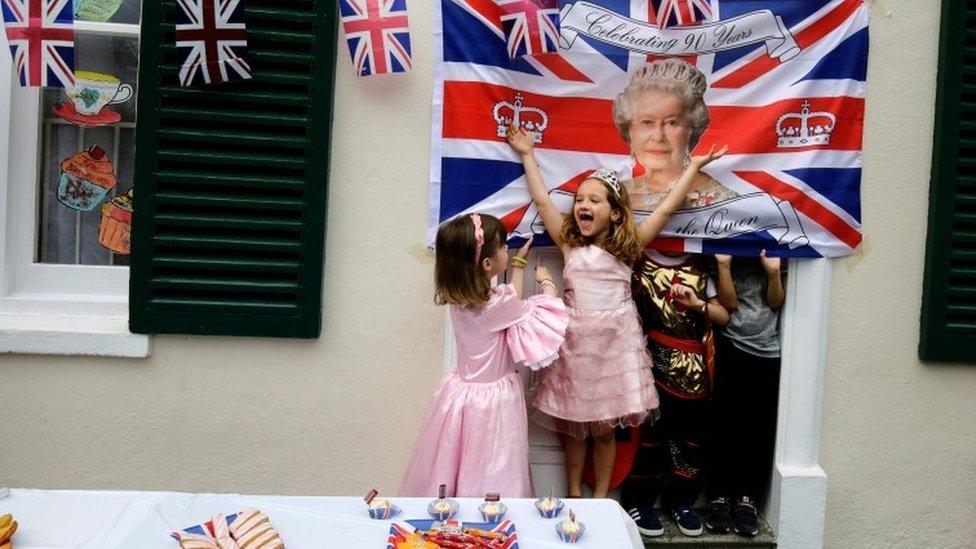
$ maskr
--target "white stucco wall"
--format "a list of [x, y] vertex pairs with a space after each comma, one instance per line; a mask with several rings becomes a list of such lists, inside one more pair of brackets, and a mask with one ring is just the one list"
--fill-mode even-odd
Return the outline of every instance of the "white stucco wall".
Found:
[[[420, 250], [426, 219], [432, 52], [432, 3], [411, 2], [415, 73], [371, 80], [355, 78], [345, 51], [339, 50], [325, 273], [323, 337], [315, 342], [166, 336], [156, 337], [153, 357], [143, 360], [0, 355], [0, 485], [31, 487], [125, 488], [296, 494], [359, 494], [374, 485], [386, 492], [394, 491], [428, 398], [441, 373], [442, 312], [431, 304], [431, 263]], [[873, 18], [863, 187], [866, 246], [864, 257], [838, 261], [834, 267], [821, 460], [828, 477], [826, 547], [967, 547], [976, 537], [976, 415], [976, 366], [921, 365], [916, 358], [937, 49], [938, 15], [929, 2], [892, 2], [893, 16]]]
[[864, 231], [867, 238], [863, 256], [840, 261], [834, 265], [820, 463], [828, 475], [826, 548], [867, 548], [974, 547], [976, 535], [976, 365], [921, 364], [917, 358], [938, 52], [939, 1], [923, 2], [888, 2], [893, 14], [884, 17], [884, 5], [878, 2], [872, 21], [862, 190]]

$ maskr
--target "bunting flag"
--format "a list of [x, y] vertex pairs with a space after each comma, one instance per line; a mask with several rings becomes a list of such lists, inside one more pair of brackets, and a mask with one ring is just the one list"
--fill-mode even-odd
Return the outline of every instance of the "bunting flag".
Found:
[[245, 11], [242, 0], [176, 0], [180, 9], [177, 13], [176, 44], [178, 55], [182, 61], [179, 71], [180, 84], [185, 87], [201, 84], [216, 84], [236, 80], [251, 79], [251, 69], [246, 60], [247, 43]]
[[341, 20], [350, 53], [357, 75], [362, 76], [405, 72], [410, 70], [412, 64], [409, 25], [406, 0], [339, 0], [339, 8]]
[[559, 9], [557, 0], [496, 0], [508, 47], [509, 57], [514, 58], [527, 55], [558, 51], [558, 39]]
[[74, 20], [72, 0], [2, 0], [1, 7], [7, 39], [13, 58], [13, 66], [19, 77], [21, 86], [69, 87], [74, 85]]
[[[595, 168], [611, 167], [629, 190], [637, 217], [648, 215], [667, 188], [668, 181], [651, 180], [653, 175], [677, 178], [687, 154], [700, 154], [714, 146], [729, 145], [729, 153], [705, 168], [704, 184], [698, 185], [652, 246], [667, 250], [756, 256], [765, 248], [770, 255], [788, 257], [842, 256], [852, 254], [861, 241], [860, 182], [869, 10], [863, 0], [559, 0], [559, 52], [512, 57], [513, 38], [500, 0], [435, 0], [435, 75], [428, 242], [432, 245], [438, 224], [461, 213], [482, 212], [501, 218], [514, 240], [534, 234], [544, 244], [544, 229], [528, 194], [521, 162], [505, 141], [505, 128], [513, 123], [536, 134], [536, 153], [552, 198], [563, 211], [569, 211], [576, 186]], [[701, 133], [650, 151], [628, 142], [632, 125], [616, 126], [613, 116], [615, 101], [638, 71], [650, 71], [653, 78], [689, 81], [692, 74], [709, 116], [698, 115]], [[684, 127], [695, 113], [687, 105], [677, 121]], [[649, 101], [633, 87], [634, 102]]]

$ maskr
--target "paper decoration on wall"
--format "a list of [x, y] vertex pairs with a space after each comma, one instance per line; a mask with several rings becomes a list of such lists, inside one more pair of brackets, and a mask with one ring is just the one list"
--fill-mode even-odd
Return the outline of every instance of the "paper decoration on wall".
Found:
[[[682, 173], [687, 152], [697, 155], [715, 145], [729, 145], [730, 151], [706, 170], [653, 245], [665, 250], [757, 256], [764, 249], [779, 257], [833, 257], [853, 254], [861, 241], [861, 160], [870, 7], [862, 0], [690, 0], [684, 1], [560, 0], [559, 53], [511, 58], [498, 6], [481, 0], [435, 0], [436, 59], [428, 243], [432, 243], [439, 223], [460, 214], [485, 211], [501, 219], [514, 238], [538, 234], [537, 244], [545, 240], [537, 209], [525, 189], [523, 165], [505, 143], [506, 126], [514, 123], [536, 134], [536, 154], [555, 202], [567, 212], [579, 182], [597, 166], [615, 169], [637, 216], [646, 216], [658, 205], [670, 183]], [[662, 146], [650, 140], [657, 135], [630, 118], [637, 112], [656, 112], [677, 98], [685, 125]], [[620, 98], [617, 121], [613, 116], [616, 97]]]
[[124, 255], [130, 254], [130, 247], [133, 204], [133, 188], [101, 205], [100, 211], [102, 215], [99, 228], [99, 243], [104, 247], [117, 254]]
[[72, 0], [0, 0], [6, 35], [13, 59], [14, 70], [18, 73], [21, 86], [32, 86], [65, 87], [74, 84], [74, 21]]
[[406, 72], [412, 68], [411, 48], [406, 0], [338, 0], [341, 20], [354, 67], [359, 76]]
[[241, 0], [182, 0], [176, 3], [182, 8], [177, 12], [176, 44], [181, 66], [179, 72], [180, 83], [184, 87], [201, 84], [216, 84], [236, 80], [244, 80], [252, 78], [251, 69], [246, 60], [247, 44], [245, 10]]
[[116, 13], [124, 0], [74, 0], [75, 6], [75, 18], [79, 20], [99, 22], [106, 22]]
[[495, 0], [506, 38], [510, 58], [558, 51], [559, 27], [559, 9], [558, 0]]
[[107, 74], [88, 71], [77, 71], [75, 84], [65, 87], [65, 94], [69, 100], [61, 103], [53, 108], [54, 113], [65, 120], [81, 127], [89, 128], [103, 126], [117, 122], [121, 119], [121, 115], [113, 109], [107, 107], [108, 105], [124, 103], [130, 100], [134, 94], [133, 89], [130, 85], [122, 83], [117, 77]]
[[60, 165], [61, 172], [57, 192], [57, 198], [64, 205], [75, 210], [86, 211], [93, 210], [117, 184], [115, 169], [103, 148], [94, 144], [86, 150], [78, 153], [62, 161]]

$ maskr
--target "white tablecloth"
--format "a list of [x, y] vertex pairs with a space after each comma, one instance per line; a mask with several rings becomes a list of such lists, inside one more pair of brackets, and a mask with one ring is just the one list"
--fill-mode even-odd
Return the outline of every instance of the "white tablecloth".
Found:
[[[73, 491], [13, 489], [9, 498], [0, 499], [0, 514], [13, 513], [20, 526], [14, 540], [15, 549], [134, 549], [176, 549], [177, 543], [168, 536], [171, 531], [204, 522], [217, 513], [231, 514], [254, 506], [267, 513], [289, 549], [322, 548], [384, 549], [391, 521], [369, 520], [363, 501], [356, 497], [314, 497], [258, 496], [153, 492]], [[562, 544], [555, 533], [554, 526], [560, 519], [543, 519], [535, 510], [532, 499], [504, 499], [509, 511], [507, 518], [514, 520], [522, 549], [560, 548], [641, 549], [643, 545], [633, 523], [614, 500], [566, 500], [588, 528], [581, 542], [574, 545]], [[428, 499], [391, 498], [403, 510], [394, 520], [425, 518]], [[459, 499], [461, 521], [480, 521], [477, 499]]]

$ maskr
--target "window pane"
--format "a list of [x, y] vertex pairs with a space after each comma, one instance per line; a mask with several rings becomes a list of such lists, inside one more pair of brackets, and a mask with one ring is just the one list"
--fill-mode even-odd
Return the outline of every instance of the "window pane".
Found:
[[141, 12], [141, 0], [74, 0], [76, 18], [85, 21], [106, 22], [130, 24], [139, 24]]
[[[128, 265], [127, 258], [110, 252], [98, 242], [102, 217], [99, 205], [132, 188], [133, 183], [135, 136], [135, 98], [138, 57], [138, 39], [127, 37], [76, 35], [77, 84], [73, 90], [48, 89], [44, 92], [41, 143], [40, 203], [38, 261], [44, 263], [99, 265]], [[94, 185], [95, 179], [79, 177], [76, 169], [69, 168], [64, 174], [60, 166], [64, 160], [73, 157], [91, 162], [93, 157], [82, 154], [94, 146], [100, 149], [94, 156], [104, 153], [96, 165], [99, 170], [113, 171], [118, 184], [102, 196], [104, 186]], [[64, 200], [59, 200], [59, 189]]]

